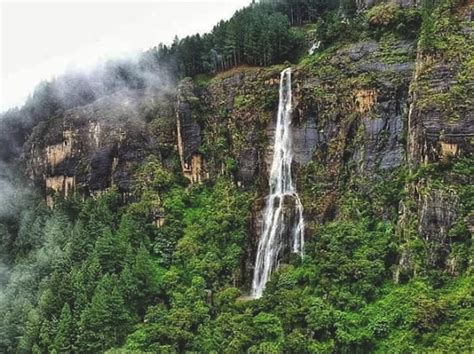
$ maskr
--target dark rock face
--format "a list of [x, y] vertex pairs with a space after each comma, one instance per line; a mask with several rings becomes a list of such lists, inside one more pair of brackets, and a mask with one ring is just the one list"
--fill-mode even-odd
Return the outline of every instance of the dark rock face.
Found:
[[363, 117], [361, 122], [364, 133], [363, 137], [364, 145], [357, 149], [353, 159], [358, 161], [357, 167], [358, 172], [364, 174], [364, 173], [371, 174], [378, 169], [383, 170], [388, 170], [400, 166], [404, 161], [404, 147], [403, 143], [404, 125], [404, 113], [399, 105], [404, 104], [402, 100], [388, 97], [386, 102], [378, 102], [376, 109], [380, 111], [376, 118], [372, 118], [367, 116]]
[[114, 184], [124, 193], [129, 190], [131, 181], [131, 170], [150, 154], [160, 156], [160, 141], [156, 140], [147, 129], [146, 121], [149, 107], [155, 105], [157, 99], [164, 99], [163, 93], [144, 91], [122, 91], [102, 98], [90, 104], [65, 111], [63, 115], [51, 119], [36, 126], [24, 147], [24, 157], [29, 175], [38, 186], [46, 187], [48, 196], [54, 192], [66, 194], [65, 180], [70, 184], [69, 192], [74, 189], [86, 194], [102, 190]]
[[460, 22], [459, 29], [455, 34], [463, 37], [464, 45], [455, 56], [447, 54], [435, 56], [420, 49], [417, 60], [417, 67], [411, 89], [412, 103], [410, 107], [408, 153], [410, 166], [417, 166], [421, 163], [428, 162], [435, 162], [447, 157], [466, 156], [473, 153], [472, 139], [474, 135], [474, 107], [472, 99], [474, 94], [472, 82], [472, 69], [468, 63], [472, 58], [472, 48], [474, 44], [472, 33], [472, 7], [467, 6], [458, 10], [456, 18]]
[[309, 118], [302, 126], [298, 127], [293, 127], [292, 132], [293, 140], [293, 144], [294, 160], [299, 164], [305, 164], [310, 161], [317, 145], [318, 141], [318, 133], [315, 118]]
[[249, 236], [246, 243], [246, 249], [245, 258], [243, 259], [241, 272], [243, 281], [246, 284], [251, 284], [255, 264], [256, 252], [258, 246], [260, 235], [263, 230], [263, 212], [265, 205], [265, 198], [259, 198], [255, 200], [252, 206], [251, 211], [249, 227]]
[[181, 81], [178, 88], [177, 107], [177, 117], [179, 124], [179, 133], [181, 137], [182, 147], [182, 158], [185, 163], [189, 163], [193, 154], [197, 153], [201, 143], [201, 129], [198, 123], [193, 119], [191, 105], [198, 100], [194, 93], [194, 87], [192, 79], [188, 78]]
[[237, 173], [237, 177], [238, 181], [245, 185], [251, 185], [258, 171], [258, 156], [259, 158], [258, 150], [256, 146], [257, 138], [255, 132], [250, 132], [246, 135], [245, 140], [249, 143], [247, 147], [244, 147], [238, 156], [237, 159], [238, 168]]
[[114, 147], [108, 146], [109, 147], [100, 148], [96, 151], [94, 151], [90, 160], [90, 165], [91, 171], [88, 185], [91, 190], [103, 190], [107, 188], [110, 184], [110, 177], [112, 173], [112, 164], [114, 156]]
[[[293, 124], [291, 131], [293, 144], [292, 148], [294, 154], [293, 159], [296, 164], [303, 165], [309, 162], [312, 158], [313, 154], [317, 149], [319, 136], [316, 123], [315, 118], [309, 118], [306, 122], [297, 125]], [[276, 122], [272, 121], [268, 125], [266, 131], [268, 144], [265, 155], [265, 160], [266, 170], [270, 169], [273, 157], [273, 146]]]
[[444, 269], [448, 265], [446, 264], [450, 250], [450, 245], [448, 236], [448, 232], [457, 217], [458, 209], [458, 200], [455, 194], [440, 190], [434, 189], [429, 194], [422, 197], [419, 204], [419, 221], [418, 230], [420, 235], [426, 246], [427, 252], [427, 262], [432, 268], [439, 269]]
[[440, 61], [433, 63], [428, 59], [421, 57], [415, 80], [416, 86], [424, 88], [412, 90], [413, 102], [410, 108], [409, 127], [409, 155], [411, 164], [415, 166], [424, 162], [434, 162], [449, 156], [467, 155], [473, 152], [471, 140], [474, 136], [474, 107], [469, 105], [453, 113], [453, 117], [447, 117], [447, 109], [442, 102], [436, 103], [434, 95], [447, 93], [451, 87], [457, 84], [456, 78], [460, 63], [448, 64]]
[[177, 141], [182, 170], [184, 175], [193, 183], [200, 183], [206, 176], [204, 162], [202, 156], [198, 151], [201, 145], [201, 128], [199, 124], [193, 117], [193, 104], [196, 106], [199, 100], [194, 93], [194, 86], [191, 78], [186, 78], [180, 82], [178, 88], [176, 113], [177, 135]]
[[[415, 56], [415, 48], [413, 43], [408, 41], [393, 41], [387, 51], [387, 45], [371, 40], [346, 45], [327, 59], [319, 73], [309, 74], [301, 70], [296, 72], [294, 83], [295, 120], [314, 128], [311, 132], [311, 161], [316, 166], [317, 176], [308, 175], [307, 169], [296, 168], [297, 173], [304, 180], [311, 177], [319, 186], [317, 194], [311, 198], [309, 192], [304, 210], [318, 223], [336, 218], [339, 212], [338, 200], [345, 189], [348, 178], [362, 178], [366, 183], [358, 187], [367, 194], [371, 193], [371, 183], [380, 181], [383, 174], [388, 173], [404, 165], [406, 158], [405, 148], [406, 122], [408, 114], [409, 85], [413, 75]], [[297, 155], [295, 159], [302, 168], [308, 162], [306, 159], [300, 160]], [[299, 188], [307, 188], [300, 184]]]
[[206, 145], [218, 145], [218, 151], [212, 151], [207, 166], [211, 175], [226, 173], [223, 167], [228, 159], [234, 159], [237, 167], [233, 173], [237, 183], [244, 187], [248, 187], [258, 182], [263, 182], [266, 177], [265, 154], [264, 152], [268, 142], [268, 137], [265, 133], [265, 129], [276, 116], [278, 100], [279, 69], [274, 68], [246, 68], [241, 71], [227, 73], [220, 77], [212, 80], [200, 96], [203, 102], [208, 123], [203, 133], [206, 137]]
[[[416, 69], [411, 86], [411, 103], [409, 111], [407, 134], [407, 156], [410, 168], [414, 170], [430, 163], [446, 163], [451, 159], [472, 155], [473, 150], [472, 139], [474, 135], [474, 107], [472, 103], [472, 83], [460, 82], [469, 52], [473, 44], [470, 29], [470, 10], [467, 6], [456, 13], [458, 17], [467, 21], [461, 23], [459, 34], [465, 37], [466, 45], [458, 51], [455, 57], [449, 58], [449, 54], [434, 56], [420, 48], [418, 52]], [[438, 269], [447, 269], [451, 251], [448, 235], [449, 230], [454, 223], [460, 211], [458, 196], [455, 190], [442, 190], [432, 184], [429, 178], [414, 186], [408, 186], [409, 198], [416, 201], [416, 211], [417, 231], [426, 246], [426, 261], [429, 266]], [[414, 268], [413, 264], [405, 260], [403, 268]], [[472, 231], [472, 219], [467, 218], [467, 222]], [[446, 184], [451, 182], [445, 179]], [[425, 189], [424, 193], [418, 192]]]

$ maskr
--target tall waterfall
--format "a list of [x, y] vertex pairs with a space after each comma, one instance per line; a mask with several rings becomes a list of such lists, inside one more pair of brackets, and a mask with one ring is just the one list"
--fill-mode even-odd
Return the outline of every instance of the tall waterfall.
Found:
[[281, 71], [279, 94], [279, 103], [274, 145], [273, 158], [269, 181], [269, 193], [263, 215], [263, 230], [259, 242], [253, 277], [252, 290], [252, 296], [256, 298], [261, 297], [266, 284], [272, 272], [278, 265], [281, 255], [281, 251], [289, 247], [293, 253], [303, 254], [304, 242], [304, 229], [303, 208], [292, 179], [291, 172], [291, 166], [293, 157], [291, 129], [292, 98], [291, 81], [291, 67]]

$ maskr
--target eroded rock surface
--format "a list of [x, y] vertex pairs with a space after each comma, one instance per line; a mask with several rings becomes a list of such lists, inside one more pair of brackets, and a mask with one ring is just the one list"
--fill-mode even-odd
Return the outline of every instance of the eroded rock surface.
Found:
[[165, 99], [160, 94], [144, 91], [122, 91], [98, 100], [90, 104], [65, 111], [63, 115], [51, 119], [38, 125], [34, 130], [24, 148], [28, 174], [36, 184], [45, 188], [50, 202], [53, 194], [58, 193], [65, 196], [76, 190], [88, 194], [103, 190], [114, 184], [121, 192], [126, 192], [130, 189], [132, 169], [149, 155], [161, 155], [160, 143], [147, 128], [147, 116], [150, 106], [154, 106], [156, 100]]

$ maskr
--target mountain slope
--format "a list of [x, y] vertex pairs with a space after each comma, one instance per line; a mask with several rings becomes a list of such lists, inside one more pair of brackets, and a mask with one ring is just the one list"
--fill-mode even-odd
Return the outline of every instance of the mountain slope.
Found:
[[[96, 352], [130, 350], [150, 352], [314, 352], [469, 351], [473, 344], [472, 281], [473, 180], [472, 137], [474, 133], [472, 96], [473, 8], [472, 1], [444, 1], [428, 11], [409, 2], [373, 4], [366, 1], [345, 4], [347, 11], [324, 9], [319, 20], [300, 8], [300, 2], [280, 2], [280, 11], [300, 9], [287, 19], [290, 23], [315, 22], [292, 30], [318, 49], [294, 62], [260, 67], [241, 65], [215, 73], [202, 74], [161, 85], [119, 87], [106, 94], [32, 116], [14, 150], [21, 150], [20, 169], [38, 190], [15, 194], [9, 213], [1, 212], [0, 231], [6, 272], [2, 272], [0, 347], [4, 352]], [[292, 65], [294, 178], [305, 212], [305, 255], [302, 259], [287, 252], [259, 300], [248, 299], [259, 236], [271, 162], [280, 71]]]

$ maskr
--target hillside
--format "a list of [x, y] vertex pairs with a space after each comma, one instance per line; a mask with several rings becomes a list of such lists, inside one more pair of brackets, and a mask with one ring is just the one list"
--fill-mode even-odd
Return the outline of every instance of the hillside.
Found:
[[[474, 4], [471, 0], [413, 1], [341, 1], [337, 7], [330, 1], [287, 1], [267, 1], [238, 11], [230, 21], [218, 23], [211, 34], [191, 36], [147, 51], [138, 62], [118, 61], [87, 75], [42, 84], [24, 107], [4, 113], [0, 123], [0, 193], [4, 202], [0, 207], [1, 267], [0, 276], [0, 352], [27, 352], [203, 352], [302, 353], [337, 352], [471, 352], [474, 345], [473, 245], [474, 31]], [[279, 216], [272, 217], [279, 249], [262, 297], [256, 296], [253, 279], [267, 221], [268, 200], [284, 178], [291, 180], [277, 198]], [[294, 200], [301, 201], [304, 218], [304, 247], [296, 249], [291, 240], [297, 224]], [[279, 177], [274, 165], [280, 147], [291, 159], [281, 166], [287, 177]], [[291, 119], [286, 128], [277, 126], [282, 119]], [[281, 75], [290, 66], [291, 76]]]

